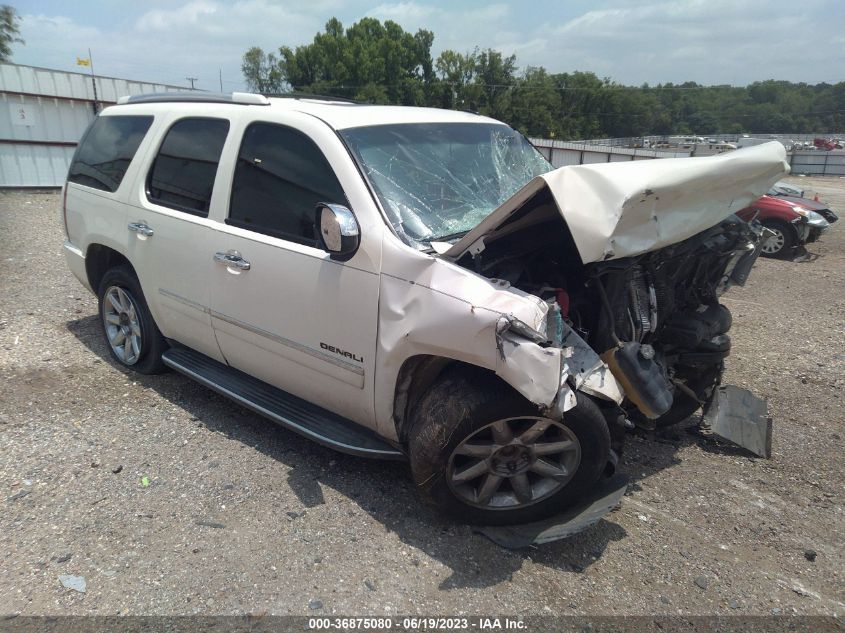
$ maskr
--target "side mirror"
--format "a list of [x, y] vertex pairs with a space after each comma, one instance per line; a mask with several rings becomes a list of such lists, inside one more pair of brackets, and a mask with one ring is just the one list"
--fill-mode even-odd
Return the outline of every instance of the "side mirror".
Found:
[[339, 261], [346, 261], [354, 255], [360, 244], [360, 227], [352, 211], [344, 206], [332, 203], [317, 203], [315, 221], [318, 237], [318, 245], [324, 250], [329, 253], [332, 259]]

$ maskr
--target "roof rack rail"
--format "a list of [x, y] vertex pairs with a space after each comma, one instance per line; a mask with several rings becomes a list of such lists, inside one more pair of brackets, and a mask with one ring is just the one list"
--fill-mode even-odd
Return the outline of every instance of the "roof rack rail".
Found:
[[157, 103], [166, 102], [189, 102], [220, 103], [250, 105], [270, 105], [269, 99], [265, 96], [259, 94], [240, 92], [234, 92], [230, 94], [194, 91], [195, 92], [176, 92], [154, 93], [126, 96], [122, 96], [117, 100], [117, 104]]
[[362, 104], [362, 102], [357, 100], [330, 95], [326, 95], [309, 93], [303, 93], [291, 92], [289, 93], [269, 93], [265, 95], [272, 98], [304, 99], [326, 101], [330, 101], [353, 104]]

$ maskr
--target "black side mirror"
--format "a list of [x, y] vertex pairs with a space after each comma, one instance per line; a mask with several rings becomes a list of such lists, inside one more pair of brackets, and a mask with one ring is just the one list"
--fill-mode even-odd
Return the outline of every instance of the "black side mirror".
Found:
[[354, 255], [360, 244], [360, 227], [352, 211], [343, 205], [322, 202], [317, 204], [315, 219], [316, 232], [318, 236], [318, 246], [329, 253], [332, 259], [339, 261], [346, 261]]

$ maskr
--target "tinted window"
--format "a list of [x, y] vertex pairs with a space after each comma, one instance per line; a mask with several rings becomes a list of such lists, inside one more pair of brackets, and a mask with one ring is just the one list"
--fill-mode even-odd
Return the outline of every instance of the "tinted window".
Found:
[[101, 116], [96, 119], [84, 136], [73, 158], [69, 171], [68, 181], [110, 192], [117, 190], [138, 148], [153, 120], [153, 116]]
[[204, 217], [208, 215], [210, 201], [218, 164], [229, 127], [228, 120], [216, 119], [193, 118], [178, 121], [168, 131], [150, 170], [147, 186], [148, 199], [158, 204]]
[[318, 202], [331, 202], [347, 205], [343, 191], [327, 160], [315, 144], [304, 134], [279, 125], [257, 123], [247, 127], [239, 154], [234, 176], [230, 210], [227, 223], [269, 235], [309, 245], [315, 245], [314, 222], [315, 208]]

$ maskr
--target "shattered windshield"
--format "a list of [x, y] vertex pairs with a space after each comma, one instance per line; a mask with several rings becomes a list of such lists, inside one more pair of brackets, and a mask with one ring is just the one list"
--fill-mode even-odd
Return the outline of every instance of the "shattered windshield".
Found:
[[422, 123], [374, 126], [349, 129], [340, 132], [364, 170], [383, 206], [396, 227], [417, 242], [429, 242], [457, 237], [469, 231], [514, 193], [536, 176], [554, 169], [522, 135], [503, 124], [469, 123]]

